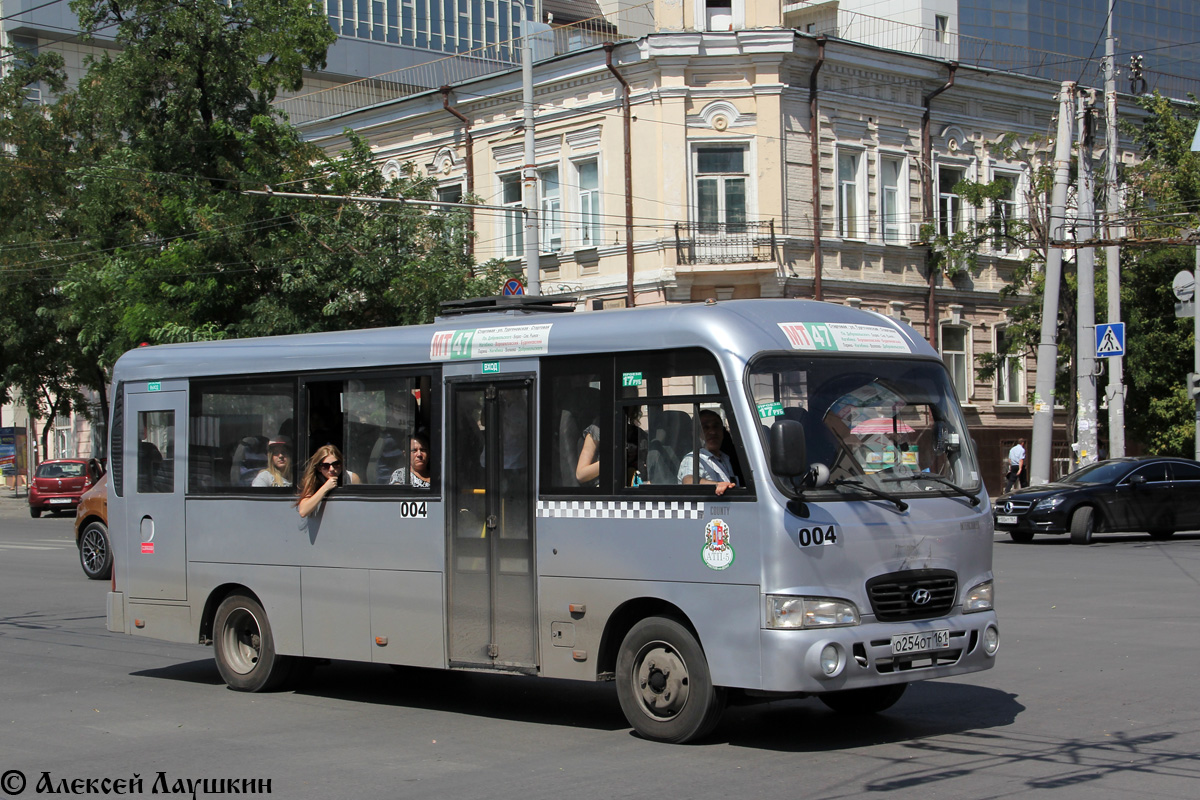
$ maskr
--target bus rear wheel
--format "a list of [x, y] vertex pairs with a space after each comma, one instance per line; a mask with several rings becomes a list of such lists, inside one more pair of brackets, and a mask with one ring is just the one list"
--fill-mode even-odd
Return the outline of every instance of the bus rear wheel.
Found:
[[681, 743], [702, 737], [711, 731], [719, 720], [725, 704], [725, 690], [713, 685], [705, 656], [695, 636], [679, 622], [665, 617], [652, 617], [637, 622], [624, 638], [617, 658], [616, 685], [619, 702], [628, 721], [641, 736], [654, 741]]
[[225, 598], [218, 607], [214, 620], [214, 646], [216, 663], [222, 678], [231, 689], [250, 692], [268, 691], [279, 687], [288, 677], [292, 663], [290, 658], [276, 654], [270, 626], [263, 608], [254, 598], [240, 594], [234, 594]]
[[902, 697], [908, 686], [907, 682], [880, 686], [832, 692], [819, 695], [819, 699], [829, 708], [840, 713], [851, 714], [873, 714], [881, 712], [893, 706]]

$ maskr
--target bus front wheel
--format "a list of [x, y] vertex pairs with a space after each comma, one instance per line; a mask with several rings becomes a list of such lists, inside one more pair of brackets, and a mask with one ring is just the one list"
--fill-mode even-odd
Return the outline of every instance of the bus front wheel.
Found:
[[214, 620], [214, 641], [215, 659], [220, 675], [230, 688], [240, 691], [256, 692], [274, 690], [287, 678], [292, 660], [275, 652], [272, 633], [264, 609], [255, 599], [245, 595], [234, 594], [225, 598], [218, 607]]
[[662, 617], [651, 617], [637, 622], [624, 638], [617, 658], [616, 679], [618, 699], [628, 721], [641, 736], [650, 740], [673, 743], [683, 743], [703, 736], [712, 730], [719, 720], [725, 704], [724, 688], [713, 686], [706, 659], [698, 641], [687, 628], [675, 620]]

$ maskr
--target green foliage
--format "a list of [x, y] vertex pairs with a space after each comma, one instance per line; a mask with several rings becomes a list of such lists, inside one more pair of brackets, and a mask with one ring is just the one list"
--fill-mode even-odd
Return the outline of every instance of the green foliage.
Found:
[[[1129, 439], [1142, 442], [1151, 453], [1190, 456], [1194, 453], [1194, 402], [1187, 398], [1184, 381], [1193, 364], [1193, 323], [1190, 318], [1176, 319], [1171, 283], [1176, 272], [1195, 269], [1194, 246], [1152, 245], [1143, 248], [1122, 248], [1122, 311], [1127, 323], [1127, 356], [1124, 360], [1130, 407], [1138, 413], [1125, 413]], [[1180, 104], [1155, 94], [1138, 100], [1148, 115], [1140, 127], [1127, 129], [1146, 158], [1128, 171], [1127, 216], [1135, 221], [1130, 234], [1143, 239], [1176, 238], [1200, 226], [1200, 157], [1189, 151], [1200, 110], [1195, 104]]]
[[[306, 141], [270, 105], [278, 92], [300, 89], [304, 70], [321, 67], [334, 35], [321, 8], [303, 0], [245, 0], [232, 4], [203, 0], [183, 6], [171, 0], [75, 0], [72, 6], [86, 32], [104, 27], [119, 47], [94, 59], [77, 88], [66, 89], [60, 58], [49, 54], [11, 71], [0, 83], [0, 184], [0, 263], [6, 288], [0, 300], [0, 386], [30, 397], [58, 396], [78, 400], [70, 386], [87, 386], [103, 393], [111, 367], [121, 353], [142, 343], [160, 343], [429, 322], [442, 300], [496, 292], [501, 280], [497, 264], [476, 268], [467, 255], [467, 229], [462, 215], [433, 213], [411, 205], [307, 200], [247, 194], [271, 185], [285, 191], [431, 200], [432, 186], [410, 175], [389, 183], [382, 177], [365, 143], [351, 135], [344, 151], [331, 157]], [[29, 105], [24, 87], [38, 80], [58, 97], [52, 106]]]

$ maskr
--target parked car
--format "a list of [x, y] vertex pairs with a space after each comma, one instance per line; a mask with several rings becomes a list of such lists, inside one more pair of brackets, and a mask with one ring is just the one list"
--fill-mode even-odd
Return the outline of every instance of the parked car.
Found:
[[1090, 544], [1095, 533], [1116, 532], [1147, 532], [1154, 539], [1167, 539], [1177, 531], [1200, 530], [1200, 462], [1180, 458], [1144, 457], [1106, 460], [1082, 468], [1053, 483], [1014, 490], [998, 498], [993, 507], [996, 530], [1007, 531], [1014, 542], [1027, 543], [1037, 534], [1070, 534], [1072, 544]]
[[107, 526], [107, 494], [108, 476], [105, 472], [81, 498], [77, 510], [75, 525], [75, 538], [80, 558], [81, 567], [88, 578], [95, 580], [102, 580], [110, 578], [113, 561], [112, 551]]
[[88, 462], [83, 459], [57, 459], [44, 461], [36, 467], [28, 497], [31, 517], [38, 518], [45, 511], [56, 512], [73, 511], [78, 504], [80, 497], [93, 483], [88, 470]]

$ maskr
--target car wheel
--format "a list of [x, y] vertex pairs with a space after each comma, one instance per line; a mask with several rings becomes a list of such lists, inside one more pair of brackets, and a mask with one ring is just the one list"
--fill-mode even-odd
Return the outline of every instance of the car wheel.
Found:
[[817, 696], [829, 708], [840, 713], [862, 715], [879, 713], [893, 706], [902, 696], [907, 688], [906, 683], [824, 693]]
[[233, 594], [223, 600], [216, 612], [214, 620], [214, 654], [219, 673], [231, 689], [250, 692], [268, 691], [279, 687], [289, 676], [293, 660], [275, 653], [272, 632], [264, 610], [256, 600], [245, 595]]
[[1157, 529], [1149, 531], [1149, 534], [1152, 539], [1160, 541], [1170, 539], [1176, 531], [1168, 529]]
[[1089, 506], [1084, 506], [1075, 510], [1071, 518], [1070, 535], [1072, 544], [1090, 545], [1092, 541], [1094, 530], [1094, 509]]
[[30, 510], [30, 514], [32, 518], [38, 518], [41, 516], [42, 510], [31, 507]]
[[625, 637], [618, 654], [616, 668], [616, 685], [619, 702], [628, 721], [641, 736], [654, 741], [680, 743], [701, 737], [710, 732], [719, 720], [725, 704], [724, 688], [713, 686], [705, 657], [699, 643], [689, 630], [677, 621], [662, 617], [651, 617], [637, 622]]
[[1010, 537], [1015, 543], [1026, 544], [1032, 542], [1034, 536], [1034, 532], [1024, 531], [1012, 530], [1008, 532]]
[[88, 578], [94, 580], [104, 580], [110, 578], [112, 566], [112, 554], [107, 530], [104, 524], [98, 521], [89, 523], [80, 535], [79, 548], [81, 567]]

